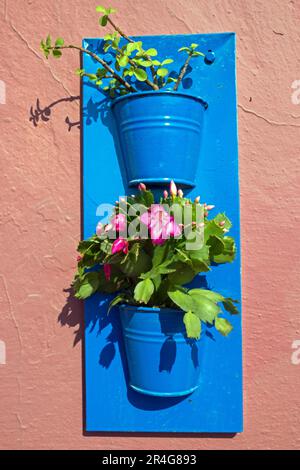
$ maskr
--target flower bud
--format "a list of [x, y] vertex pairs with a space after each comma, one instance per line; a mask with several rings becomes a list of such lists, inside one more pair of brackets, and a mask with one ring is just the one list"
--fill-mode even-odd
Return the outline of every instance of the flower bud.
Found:
[[163, 194], [163, 198], [166, 199], [168, 198], [168, 191], [166, 190], [164, 190]]
[[224, 227], [224, 226], [226, 222], [223, 220], [224, 221], [220, 221], [219, 224], [220, 227]]
[[197, 196], [194, 201], [197, 205], [198, 204], [200, 203], [200, 196]]
[[140, 183], [138, 186], [138, 189], [141, 191], [146, 191], [146, 185], [144, 183]]
[[178, 191], [178, 194], [179, 198], [183, 198], [183, 192], [180, 188]]
[[207, 205], [206, 208], [207, 211], [209, 211], [213, 209], [214, 209], [215, 206], [213, 205]]
[[172, 180], [170, 184], [170, 193], [172, 197], [173, 195], [173, 197], [177, 195], [177, 187], [173, 180]]
[[206, 217], [208, 217], [208, 212], [206, 210], [204, 213], [205, 218]]

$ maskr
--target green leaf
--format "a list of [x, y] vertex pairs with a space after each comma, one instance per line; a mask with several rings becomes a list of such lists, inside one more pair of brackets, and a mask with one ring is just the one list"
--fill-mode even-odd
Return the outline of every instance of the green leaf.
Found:
[[227, 217], [225, 213], [220, 213], [216, 215], [213, 220], [214, 220], [215, 223], [219, 225], [221, 223], [223, 223], [221, 227], [222, 229], [226, 229], [229, 230], [232, 226], [232, 224], [229, 218]]
[[220, 264], [223, 263], [231, 262], [235, 259], [236, 249], [235, 242], [233, 238], [231, 237], [224, 237], [223, 240], [224, 248], [222, 252], [222, 253], [213, 256], [213, 261]]
[[145, 280], [139, 282], [136, 286], [134, 290], [134, 299], [138, 302], [147, 304], [149, 301], [154, 291], [154, 286], [153, 282], [149, 279], [145, 279]]
[[183, 321], [185, 325], [188, 338], [190, 338], [199, 339], [201, 334], [201, 322], [197, 316], [191, 311], [187, 311], [189, 312], [186, 312], [183, 318]]
[[157, 75], [161, 77], [165, 77], [169, 72], [168, 69], [164, 68], [159, 68], [157, 71]]
[[229, 312], [231, 313], [229, 314], [235, 315], [239, 314], [239, 310], [238, 309], [234, 304], [234, 303], [238, 303], [238, 300], [236, 300], [229, 298], [225, 298], [223, 301], [223, 305], [225, 309]]
[[181, 51], [190, 52], [190, 49], [187, 47], [180, 47], [182, 48], [178, 49], [178, 52], [183, 52]]
[[145, 70], [139, 68], [135, 68], [133, 72], [135, 76], [138, 80], [143, 82], [144, 81], [147, 79], [147, 74]]
[[161, 275], [156, 275], [158, 276], [155, 276], [151, 279], [154, 285], [155, 289], [155, 291], [158, 291], [160, 287], [162, 280]]
[[204, 233], [204, 240], [206, 243], [210, 236], [216, 236], [220, 238], [222, 238], [224, 235], [223, 229], [214, 221], [216, 220], [210, 220], [205, 224]]
[[85, 299], [89, 297], [94, 293], [95, 293], [98, 288], [100, 283], [99, 274], [98, 272], [88, 272], [90, 273], [86, 273], [80, 281], [78, 287], [77, 285], [77, 290], [75, 296], [80, 299]]
[[54, 49], [52, 51], [53, 57], [58, 58], [60, 58], [62, 56], [62, 52], [60, 50]]
[[164, 260], [166, 256], [168, 251], [168, 247], [167, 243], [162, 244], [164, 245], [159, 245], [155, 246], [153, 253], [152, 259], [152, 263], [153, 267], [156, 267], [160, 265]]
[[46, 44], [47, 48], [51, 47], [51, 38], [50, 34], [49, 34], [46, 39]]
[[168, 76], [167, 83], [173, 83], [177, 82], [177, 79], [173, 78], [174, 77], [169, 77]]
[[105, 7], [101, 6], [97, 6], [96, 9], [96, 11], [101, 13], [105, 14], [107, 10], [106, 9]]
[[77, 68], [79, 69], [76, 69], [75, 73], [80, 76], [82, 77], [85, 72], [85, 70], [83, 69]]
[[182, 262], [179, 262], [174, 265], [175, 271], [176, 272], [174, 272], [168, 276], [169, 281], [174, 285], [182, 285], [186, 284], [190, 282], [194, 279], [195, 275], [195, 273], [192, 267]]
[[195, 307], [194, 302], [192, 297], [178, 289], [179, 290], [174, 290], [168, 291], [168, 295], [171, 300], [175, 304], [181, 309], [186, 312], [191, 311], [189, 310], [193, 311], [194, 307]]
[[102, 68], [103, 69], [99, 68], [98, 68], [96, 73], [98, 78], [104, 78], [107, 73], [106, 69]]
[[200, 294], [194, 292], [193, 291], [191, 295], [189, 291], [189, 293], [194, 302], [195, 307], [194, 308], [194, 313], [203, 321], [208, 323], [213, 324], [216, 317], [221, 311], [220, 307], [206, 297]]
[[158, 53], [156, 49], [155, 48], [152, 48], [148, 49], [146, 52], [145, 50], [145, 55], [150, 56], [150, 57], [157, 56]]
[[223, 318], [219, 318], [218, 316], [215, 321], [215, 326], [218, 332], [219, 331], [223, 336], [227, 336], [233, 329], [233, 327], [231, 323], [227, 320]]
[[120, 265], [120, 269], [129, 277], [138, 277], [143, 273], [148, 272], [151, 267], [151, 260], [150, 256], [143, 251], [141, 251], [136, 261], [133, 257], [129, 256], [125, 262]]
[[196, 49], [199, 45], [195, 43], [192, 43], [190, 46], [191, 49]]
[[110, 302], [109, 307], [107, 313], [108, 314], [109, 314], [112, 308], [120, 303], [125, 301], [126, 299], [126, 298], [125, 294], [122, 293], [118, 295]]
[[189, 292], [190, 295], [196, 295], [194, 296], [202, 295], [213, 302], [218, 303], [218, 302], [222, 302], [226, 299], [220, 294], [211, 290], [204, 289], [198, 288], [200, 289], [194, 288], [196, 289], [191, 289]]
[[62, 47], [64, 44], [64, 39], [62, 38], [57, 38], [55, 42], [55, 47]]
[[196, 52], [193, 52], [192, 57], [204, 56], [206, 55], [198, 51], [194, 51]]
[[145, 205], [146, 208], [150, 208], [154, 202], [154, 197], [152, 192], [148, 190], [147, 190], [140, 192], [136, 197], [136, 202]]
[[195, 250], [189, 250], [189, 255], [192, 260], [196, 260], [207, 261], [209, 260], [209, 248], [207, 245], [203, 245], [202, 248]]
[[152, 60], [152, 64], [155, 66], [160, 66], [161, 64], [161, 62], [157, 60]]
[[112, 41], [114, 37], [114, 35], [112, 34], [107, 34], [102, 38], [106, 41]]
[[129, 59], [127, 55], [125, 55], [121, 56], [119, 59], [118, 57], [118, 62], [121, 67], [126, 67], [128, 63]]
[[172, 63], [175, 61], [172, 59], [166, 59], [160, 64], [163, 65], [167, 65]]
[[134, 42], [132, 43], [128, 43], [126, 46], [126, 50], [129, 55], [134, 51], [137, 50], [139, 50], [140, 46], [140, 43], [138, 42]]
[[112, 7], [109, 8], [106, 10], [107, 14], [111, 14], [116, 12], [117, 10], [114, 8], [110, 8]]
[[210, 271], [210, 267], [209, 266], [204, 260], [196, 259], [192, 259], [192, 265], [193, 269], [196, 274], [203, 272], [207, 272]]
[[216, 236], [210, 236], [206, 244], [210, 246], [210, 256], [212, 257], [218, 255], [219, 255], [223, 252], [225, 248], [225, 244], [224, 244], [222, 239]]
[[103, 15], [105, 16], [102, 16], [99, 20], [100, 25], [104, 27], [107, 25], [108, 20], [108, 16], [107, 15]]
[[152, 65], [152, 61], [150, 60], [138, 59], [133, 61], [135, 62], [140, 66], [146, 67], [150, 67]]

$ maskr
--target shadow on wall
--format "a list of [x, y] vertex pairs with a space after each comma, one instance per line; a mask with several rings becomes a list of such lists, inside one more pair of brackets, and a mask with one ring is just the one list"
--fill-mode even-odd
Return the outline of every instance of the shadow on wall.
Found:
[[58, 322], [63, 326], [67, 326], [71, 328], [77, 328], [74, 332], [75, 337], [74, 338], [73, 346], [76, 347], [77, 343], [83, 340], [84, 330], [84, 318], [83, 320], [84, 313], [84, 309], [83, 302], [75, 298], [72, 287], [67, 288], [63, 291], [68, 293], [65, 305], [63, 307], [58, 317]]
[[[44, 107], [41, 106], [39, 97], [36, 100], [36, 104], [31, 106], [29, 112], [29, 120], [34, 125], [32, 126], [37, 127], [40, 121], [45, 122], [49, 122], [53, 108], [62, 103], [68, 102], [72, 102], [77, 100], [80, 101], [80, 96], [71, 96], [69, 97], [64, 97], [59, 99]], [[70, 132], [73, 127], [80, 129], [80, 121], [71, 122], [67, 115], [64, 122], [68, 125], [68, 131]]]

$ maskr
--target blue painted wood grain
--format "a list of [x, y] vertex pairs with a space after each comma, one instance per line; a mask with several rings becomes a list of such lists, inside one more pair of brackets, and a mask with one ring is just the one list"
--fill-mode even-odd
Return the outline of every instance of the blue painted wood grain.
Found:
[[[107, 298], [99, 295], [87, 300], [85, 304], [85, 351], [86, 431], [218, 433], [234, 433], [242, 431], [242, 351], [241, 316], [233, 317], [234, 330], [228, 338], [224, 338], [216, 332], [214, 328], [210, 328], [205, 339], [205, 348], [199, 389], [190, 396], [181, 398], [161, 398], [144, 396], [127, 388], [127, 372], [117, 309], [107, 318]], [[225, 211], [233, 222], [232, 234], [237, 240], [238, 255], [233, 264], [218, 266], [205, 276], [200, 276], [198, 283], [237, 299], [241, 298], [240, 269], [239, 210], [236, 82], [235, 67], [235, 33], [165, 36], [142, 36], [144, 47], [156, 47], [160, 52], [162, 58], [166, 56], [173, 58], [172, 69], [178, 70], [184, 56], [177, 53], [179, 47], [195, 42], [199, 44], [202, 51], [214, 50], [216, 57], [215, 63], [208, 65], [201, 58], [192, 62], [192, 71], [185, 79], [182, 90], [202, 97], [209, 105], [206, 114], [201, 153], [195, 189], [188, 194], [192, 197], [201, 194], [201, 200], [216, 205], [215, 211]], [[84, 238], [93, 235], [98, 220], [97, 208], [102, 202], [113, 203], [118, 197], [132, 191], [127, 188], [118, 159], [119, 150], [116, 142], [114, 125], [108, 103], [103, 94], [84, 80], [82, 105], [83, 159], [83, 180]], [[91, 57], [84, 56], [83, 68], [90, 73], [99, 68]], [[83, 45], [93, 50], [99, 50], [101, 39], [85, 39]]]

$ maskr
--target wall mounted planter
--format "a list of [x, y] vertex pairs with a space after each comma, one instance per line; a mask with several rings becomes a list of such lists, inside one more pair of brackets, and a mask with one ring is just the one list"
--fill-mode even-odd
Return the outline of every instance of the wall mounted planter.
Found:
[[120, 315], [129, 372], [129, 386], [140, 393], [160, 397], [177, 397], [191, 394], [199, 387], [199, 376], [205, 340], [203, 330], [200, 340], [187, 340], [183, 320], [183, 312], [178, 310], [127, 306], [120, 306]]
[[[200, 194], [202, 200], [224, 210], [233, 223], [231, 233], [237, 243], [237, 257], [233, 263], [219, 266], [197, 280], [197, 286], [209, 288], [235, 299], [241, 299], [240, 270], [238, 159], [237, 148], [237, 118], [235, 72], [235, 35], [231, 33], [202, 35], [152, 36], [140, 38], [145, 48], [155, 47], [164, 56], [174, 58], [174, 70], [179, 70], [183, 62], [177, 51], [183, 44], [197, 43], [202, 52], [214, 51], [215, 61], [211, 66], [200, 60], [192, 64], [193, 69], [183, 84], [177, 97], [166, 93], [158, 94], [152, 98], [153, 93], [121, 98], [109, 107], [103, 95], [84, 78], [82, 91], [83, 173], [83, 238], [91, 237], [101, 215], [98, 210], [99, 203], [112, 203], [121, 195], [130, 194], [127, 183], [136, 184], [140, 178], [147, 183], [147, 178], [173, 178], [178, 182], [185, 182], [192, 187], [187, 196], [194, 198]], [[190, 349], [180, 350], [186, 343], [176, 343], [176, 355], [171, 372], [166, 372], [148, 384], [144, 376], [136, 377], [130, 371], [129, 353], [132, 348], [139, 349], [139, 343], [129, 345], [126, 352], [119, 309], [114, 309], [107, 315], [108, 304], [111, 299], [104, 295], [96, 295], [85, 301], [85, 429], [89, 432], [127, 432], [232, 433], [241, 432], [243, 426], [242, 403], [242, 368], [241, 315], [231, 318], [234, 328], [229, 338], [217, 336], [212, 328], [207, 328], [204, 338], [197, 344], [199, 363], [197, 387], [192, 394], [180, 396], [154, 396], [135, 391], [130, 385], [143, 384], [140, 388], [158, 391], [159, 381], [162, 377], [172, 378], [173, 373], [178, 372], [175, 364], [181, 364], [182, 372], [186, 372], [190, 359]], [[198, 120], [188, 144], [189, 148], [198, 152], [192, 171], [186, 173], [192, 162], [187, 163], [187, 145], [182, 136], [175, 146], [170, 138], [166, 115], [179, 119], [178, 105], [174, 105], [171, 113], [162, 112], [160, 100], [180, 103], [182, 119]], [[149, 343], [142, 348], [148, 351], [143, 368], [136, 368], [135, 372], [152, 371], [152, 378], [159, 368], [160, 360], [149, 358]], [[83, 69], [93, 74], [99, 66], [91, 57], [83, 56]], [[101, 49], [101, 39], [84, 39], [84, 46], [96, 51]], [[121, 153], [123, 158], [125, 145], [133, 146], [131, 152], [126, 151], [125, 169], [120, 167]], [[150, 134], [145, 136], [153, 115], [158, 119], [159, 130], [150, 126]], [[189, 390], [196, 379], [191, 372], [190, 383], [181, 383], [181, 391]], [[137, 122], [130, 122], [130, 131], [123, 133], [125, 122], [138, 116], [142, 119]], [[199, 96], [209, 105], [207, 109], [196, 98], [181, 98], [185, 94]], [[170, 339], [164, 348], [175, 351], [174, 344]], [[159, 332], [151, 325], [147, 327], [151, 335]], [[163, 338], [159, 336], [159, 342], [156, 346], [160, 353]], [[166, 173], [159, 166], [163, 157]], [[180, 358], [181, 354], [189, 354], [183, 362]], [[116, 141], [120, 141], [122, 149], [116, 147]], [[116, 123], [119, 128], [119, 136], [116, 136]], [[179, 128], [173, 134], [177, 140]], [[123, 317], [124, 328], [129, 324]], [[159, 182], [167, 188], [165, 181]], [[196, 114], [192, 117], [191, 108]]]
[[172, 180], [183, 187], [194, 187], [199, 158], [204, 115], [207, 105], [202, 99], [192, 95], [169, 91], [152, 91], [135, 93], [115, 99], [112, 103], [112, 107], [116, 122], [122, 156], [126, 170], [129, 186], [136, 186], [141, 182], [151, 185], [165, 184]]

